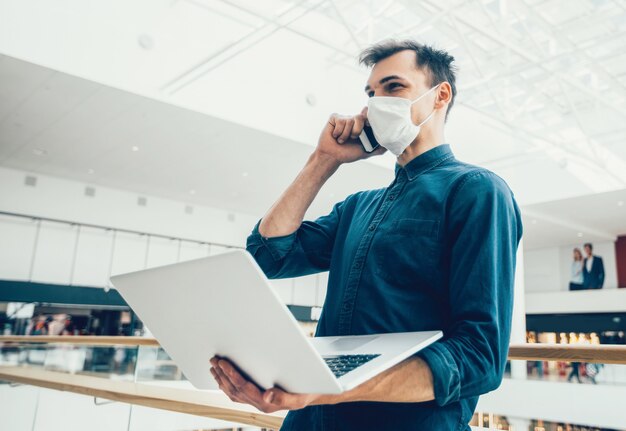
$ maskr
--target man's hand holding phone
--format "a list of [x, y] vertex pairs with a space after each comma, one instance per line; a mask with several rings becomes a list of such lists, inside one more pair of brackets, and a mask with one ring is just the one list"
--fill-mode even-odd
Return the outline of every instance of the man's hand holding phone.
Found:
[[359, 138], [365, 127], [370, 127], [367, 123], [367, 108], [364, 108], [359, 115], [351, 116], [344, 116], [336, 114], [332, 114], [329, 119], [319, 138], [318, 145], [316, 151], [325, 156], [329, 156], [341, 163], [349, 163], [374, 156], [383, 154], [386, 150], [381, 147], [375, 147], [375, 141], [371, 142], [373, 151], [367, 153], [360, 138]]

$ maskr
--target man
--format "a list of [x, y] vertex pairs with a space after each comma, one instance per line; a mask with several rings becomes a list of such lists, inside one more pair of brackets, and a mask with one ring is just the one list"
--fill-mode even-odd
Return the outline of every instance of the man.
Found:
[[593, 255], [593, 247], [591, 243], [586, 243], [584, 246], [586, 257], [583, 266], [583, 289], [602, 289], [605, 275], [602, 257]]
[[[248, 239], [247, 248], [270, 278], [293, 277], [329, 270], [327, 295], [316, 335], [322, 336], [434, 330], [443, 329], [445, 338], [351, 391], [338, 395], [291, 394], [274, 387], [263, 391], [243, 377], [232, 363], [220, 358], [211, 359], [213, 376], [232, 400], [250, 404], [263, 411], [290, 410], [281, 430], [467, 430], [479, 396], [500, 386], [507, 356], [510, 332], [516, 251], [522, 232], [519, 210], [506, 183], [490, 171], [456, 161], [449, 146], [444, 144], [444, 122], [457, 93], [451, 55], [411, 41], [389, 41], [372, 46], [362, 53], [361, 62], [372, 68], [365, 91], [370, 98], [369, 109], [354, 117], [332, 115], [322, 131], [317, 147], [298, 176], [257, 225]], [[303, 221], [304, 214], [324, 183], [342, 164], [368, 158], [357, 139], [367, 120], [380, 144], [398, 156], [394, 181], [386, 188], [355, 193], [334, 206], [331, 213], [314, 221]]]

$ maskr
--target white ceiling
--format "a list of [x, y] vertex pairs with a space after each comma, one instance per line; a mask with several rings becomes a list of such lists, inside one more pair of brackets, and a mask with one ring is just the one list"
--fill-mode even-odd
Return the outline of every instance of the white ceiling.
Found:
[[[272, 203], [295, 177], [312, 150], [310, 146], [222, 120], [57, 72], [0, 55], [0, 165], [158, 196], [260, 216]], [[393, 172], [388, 168], [362, 163], [343, 166], [330, 181], [311, 210], [312, 214], [323, 214], [338, 200], [362, 188], [384, 187], [393, 179]]]
[[[485, 164], [507, 179], [523, 202], [536, 202], [625, 188], [626, 176], [626, 0], [425, 0], [421, 1], [293, 0], [134, 0], [57, 0], [3, 0], [0, 4], [0, 53], [260, 130], [313, 146], [329, 112], [357, 113], [367, 101], [362, 90], [368, 72], [355, 62], [360, 50], [372, 42], [391, 37], [410, 37], [445, 49], [455, 56], [459, 72], [459, 93], [446, 135], [462, 159]], [[388, 156], [372, 161], [386, 167], [394, 163]], [[519, 172], [534, 172], [530, 182]], [[545, 187], [547, 177], [554, 187]]]
[[[374, 41], [393, 36], [414, 38], [448, 50], [455, 56], [459, 71], [459, 94], [445, 135], [460, 159], [490, 168], [507, 180], [523, 207], [540, 215], [526, 220], [526, 247], [558, 242], [582, 231], [604, 238], [615, 230], [595, 229], [595, 218], [577, 220], [550, 208], [536, 208], [534, 204], [626, 189], [626, 1], [590, 0], [443, 0], [370, 2], [351, 0], [254, 1], [250, 0], [113, 0], [106, 2], [95, 0], [4, 0], [0, 2], [0, 165], [257, 215], [261, 215], [299, 171], [330, 112], [356, 113], [366, 101], [362, 90], [368, 71], [355, 64], [359, 50]], [[389, 156], [343, 167], [323, 191], [309, 214], [325, 213], [333, 203], [356, 190], [384, 186], [392, 179], [393, 158]], [[567, 223], [552, 224], [553, 212]]]
[[[83, 182], [111, 187], [260, 216], [292, 180], [311, 152], [310, 146], [199, 113], [102, 85], [5, 56], [0, 57], [0, 166], [58, 176]], [[626, 201], [626, 189], [541, 203], [523, 205], [525, 232], [525, 245], [528, 249], [571, 244], [580, 240], [606, 241], [626, 232], [626, 205], [616, 205]], [[324, 188], [309, 212], [310, 217], [326, 213], [334, 203], [357, 190], [386, 186], [393, 179], [392, 162], [387, 168], [368, 163], [344, 165]], [[549, 184], [532, 170], [520, 169], [518, 158], [506, 156], [509, 149], [497, 147], [501, 154], [487, 154], [492, 158], [481, 163], [495, 169], [509, 169], [509, 184], [514, 173], [527, 193], [534, 188], [551, 187], [560, 192], [567, 189], [554, 184], [556, 180], [568, 181], [563, 170], [555, 166], [546, 166], [562, 175], [553, 175]], [[536, 162], [550, 164], [544, 157]]]
[[539, 248], [595, 242], [614, 241], [617, 236], [626, 235], [626, 189], [615, 191], [525, 206], [523, 210], [524, 220], [524, 236], [525, 248]]

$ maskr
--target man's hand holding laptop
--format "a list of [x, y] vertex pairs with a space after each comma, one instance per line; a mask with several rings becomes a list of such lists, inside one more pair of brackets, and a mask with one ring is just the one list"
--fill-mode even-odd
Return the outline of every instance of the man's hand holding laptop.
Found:
[[311, 394], [294, 394], [286, 392], [277, 387], [266, 390], [261, 389], [254, 383], [245, 378], [230, 361], [222, 358], [215, 357], [210, 360], [212, 366], [211, 372], [219, 387], [232, 401], [251, 405], [263, 412], [270, 413], [281, 410], [297, 410], [310, 405], [325, 404], [329, 404], [333, 401], [331, 395]]
[[420, 357], [412, 356], [399, 364], [377, 375], [371, 379], [353, 389], [336, 395], [324, 394], [296, 394], [287, 392], [277, 387], [264, 390], [242, 375], [232, 363], [225, 358], [213, 357], [210, 362], [212, 366], [211, 371], [220, 388], [232, 401], [251, 405], [265, 413], [270, 413], [282, 410], [298, 410], [308, 406], [326, 404], [336, 404], [345, 402], [366, 401], [411, 402], [427, 401], [434, 399], [433, 384], [433, 378], [429, 367]]

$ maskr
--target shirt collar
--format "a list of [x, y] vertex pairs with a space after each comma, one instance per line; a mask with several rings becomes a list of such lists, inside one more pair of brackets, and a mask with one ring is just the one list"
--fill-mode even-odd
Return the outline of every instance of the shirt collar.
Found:
[[410, 182], [411, 181], [421, 174], [433, 168], [449, 158], [453, 158], [454, 156], [450, 147], [448, 144], [441, 144], [423, 153], [416, 157], [403, 167], [396, 163], [395, 168], [395, 172], [396, 178], [403, 169], [406, 173]]

